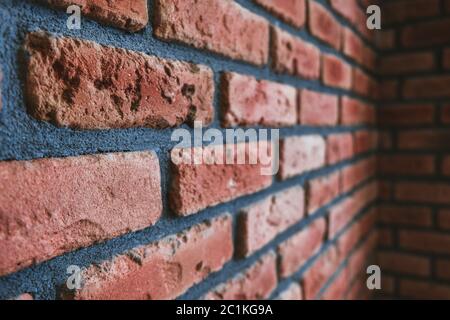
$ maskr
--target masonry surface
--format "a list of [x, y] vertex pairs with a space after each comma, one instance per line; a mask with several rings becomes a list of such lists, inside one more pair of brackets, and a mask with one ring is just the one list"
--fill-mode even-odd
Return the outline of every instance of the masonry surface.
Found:
[[[441, 29], [449, 26], [450, 0], [414, 1], [413, 10], [404, 1], [324, 0], [129, 0], [125, 1], [75, 0], [1, 1], [0, 6], [0, 269], [0, 299], [368, 299], [375, 296], [366, 286], [366, 267], [378, 262], [383, 268], [383, 285], [376, 297], [450, 298], [449, 266], [450, 244], [449, 226], [450, 162], [445, 155], [450, 108], [445, 102], [449, 97], [450, 36]], [[181, 164], [174, 161], [178, 153], [194, 150], [178, 150], [170, 135], [179, 127], [193, 133], [195, 120], [222, 132], [227, 128], [280, 129], [280, 171], [272, 176], [260, 175], [262, 164]], [[387, 26], [381, 31], [367, 30], [365, 9], [371, 4], [381, 5]], [[66, 8], [73, 3], [81, 7], [81, 29], [68, 29]], [[67, 288], [68, 266], [81, 267], [82, 286], [74, 291]], [[249, 148], [255, 141], [242, 142]]]

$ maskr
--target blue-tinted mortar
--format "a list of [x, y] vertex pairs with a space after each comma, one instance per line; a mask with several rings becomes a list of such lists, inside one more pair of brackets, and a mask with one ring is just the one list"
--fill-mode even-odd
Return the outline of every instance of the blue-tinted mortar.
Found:
[[[67, 14], [39, 4], [35, 1], [17, 0], [1, 0], [0, 5], [0, 65], [4, 75], [1, 89], [3, 106], [0, 115], [0, 160], [23, 160], [47, 157], [62, 157], [107, 152], [154, 150], [160, 158], [163, 194], [167, 194], [170, 177], [168, 166], [168, 156], [170, 149], [177, 143], [170, 140], [172, 130], [134, 129], [79, 131], [57, 127], [34, 119], [27, 114], [23, 86], [26, 73], [26, 57], [21, 48], [26, 34], [31, 31], [42, 30], [61, 35], [91, 40], [101, 44], [119, 47], [165, 58], [175, 59], [207, 65], [215, 71], [216, 94], [215, 101], [216, 118], [211, 127], [220, 128], [218, 114], [218, 82], [221, 71], [233, 71], [261, 78], [289, 84], [298, 88], [308, 88], [323, 92], [348, 95], [359, 99], [354, 93], [323, 87], [319, 81], [306, 81], [290, 76], [274, 74], [269, 67], [260, 68], [180, 44], [163, 42], [153, 37], [151, 23], [143, 31], [131, 33], [102, 25], [88, 19], [82, 19], [82, 30], [70, 30], [66, 28]], [[142, 231], [129, 234], [64, 255], [4, 277], [0, 277], [0, 299], [13, 298], [21, 293], [28, 292], [33, 294], [36, 299], [57, 299], [57, 288], [67, 280], [66, 268], [70, 265], [86, 266], [112, 257], [127, 250], [177, 232], [206, 219], [228, 212], [235, 216], [241, 208], [257, 201], [268, 195], [295, 185], [302, 185], [310, 178], [323, 175], [349, 165], [371, 154], [366, 154], [340, 164], [282, 182], [275, 181], [271, 187], [261, 192], [204, 210], [190, 217], [176, 219], [166, 208], [161, 219], [157, 224]], [[256, 254], [245, 260], [232, 260], [220, 271], [189, 290], [181, 299], [199, 298], [212, 287], [228, 279], [233, 275], [249, 266], [265, 253], [276, 248], [277, 244], [309, 224], [313, 219], [326, 214], [326, 206], [310, 217], [302, 221], [272, 241]], [[241, 5], [267, 19], [273, 24], [315, 44], [324, 52], [338, 55], [352, 65], [357, 65], [351, 60], [312, 37], [304, 30], [297, 30], [275, 18], [248, 0], [237, 0]], [[315, 133], [325, 135], [338, 132], [352, 132], [364, 126], [323, 128], [297, 126], [280, 130], [281, 137]], [[291, 278], [281, 282], [273, 297], [293, 280], [299, 279], [310, 262]], [[152, 15], [153, 0], [149, 0], [149, 11]], [[339, 17], [335, 16], [341, 23], [354, 29]], [[332, 203], [335, 203], [347, 195], [342, 195]], [[163, 201], [167, 209], [167, 196]], [[327, 5], [326, 1], [321, 0], [322, 4]]]

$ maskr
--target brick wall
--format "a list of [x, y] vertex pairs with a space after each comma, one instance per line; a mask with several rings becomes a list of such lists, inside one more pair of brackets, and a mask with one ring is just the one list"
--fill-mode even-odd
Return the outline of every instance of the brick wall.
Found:
[[[377, 242], [376, 222], [378, 185], [376, 171], [378, 81], [376, 77], [377, 37], [365, 27], [364, 1], [262, 0], [187, 0], [79, 1], [57, 0], [23, 1], [3, 0], [0, 5], [0, 65], [3, 73], [0, 124], [0, 298], [50, 299], [168, 299], [179, 298], [202, 299], [361, 299], [371, 297], [365, 286], [365, 268], [372, 263]], [[280, 172], [275, 176], [260, 176], [260, 165], [177, 165], [175, 143], [170, 138], [175, 128], [191, 129], [195, 120], [222, 131], [227, 128], [280, 128]], [[65, 8], [72, 3], [82, 5], [82, 29], [67, 30]], [[66, 290], [67, 268], [71, 265], [82, 267], [83, 287], [73, 291]], [[417, 135], [416, 144], [407, 148], [437, 147], [431, 131], [411, 131], [403, 134]], [[423, 92], [415, 89], [414, 79], [404, 85], [411, 98], [446, 95], [445, 88]], [[433, 160], [420, 154], [411, 169], [433, 170]], [[433, 58], [426, 52], [410, 57], [423, 68], [433, 66]], [[388, 59], [381, 63], [389, 73], [392, 62], [401, 73], [417, 63], [402, 66]], [[433, 184], [428, 191], [440, 203], [445, 202], [445, 194], [433, 192]], [[425, 39], [413, 39], [406, 31], [405, 41], [413, 45]], [[405, 184], [406, 198], [413, 193], [407, 191], [420, 185]], [[418, 116], [418, 122], [436, 119]], [[381, 88], [390, 91], [391, 81]], [[428, 80], [431, 87], [436, 80], [434, 76]], [[390, 133], [383, 131], [383, 143]], [[440, 215], [444, 227], [446, 213]]]
[[449, 215], [448, 208], [450, 201], [448, 154], [450, 132], [448, 128], [448, 99], [450, 95], [448, 71], [448, 54], [449, 36], [447, 31], [449, 26], [448, 7], [449, 1], [412, 0], [386, 2], [382, 8], [386, 25], [380, 37], [382, 48], [379, 65], [380, 83], [383, 90], [381, 106], [378, 110], [381, 146], [378, 158], [382, 200], [379, 209], [380, 231], [380, 249], [378, 253], [378, 261], [384, 273], [383, 297], [450, 299], [449, 265], [450, 251]]

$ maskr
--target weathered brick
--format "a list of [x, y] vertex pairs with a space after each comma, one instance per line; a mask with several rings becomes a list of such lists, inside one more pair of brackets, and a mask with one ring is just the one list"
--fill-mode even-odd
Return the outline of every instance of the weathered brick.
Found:
[[435, 171], [435, 157], [430, 155], [401, 155], [398, 154], [394, 155], [378, 155], [378, 168], [379, 172], [383, 174], [396, 175], [432, 175]]
[[252, 13], [231, 0], [157, 0], [155, 4], [155, 13], [154, 32], [156, 36], [164, 40], [173, 41], [179, 41], [201, 49], [205, 49], [234, 59], [243, 60], [258, 65], [267, 64], [269, 51], [269, 25], [266, 20]]
[[379, 136], [378, 131], [374, 131], [362, 130], [354, 133], [353, 138], [354, 136], [354, 150], [355, 154], [363, 153], [377, 149], [377, 148], [379, 141]]
[[[182, 148], [174, 148], [171, 153], [171, 164], [172, 180], [170, 194], [170, 207], [179, 215], [189, 215], [208, 207], [259, 191], [269, 186], [272, 182], [272, 176], [264, 173], [264, 168], [270, 169], [260, 156], [263, 144], [254, 142], [255, 143], [242, 143], [234, 145], [221, 145], [210, 147]], [[271, 160], [271, 156], [269, 152], [267, 159]], [[198, 159], [202, 163], [197, 163]]]
[[434, 122], [435, 114], [435, 107], [431, 104], [404, 104], [400, 105], [384, 105], [377, 108], [378, 114], [378, 121], [380, 125], [385, 126], [415, 126], [420, 125], [431, 124]]
[[352, 86], [352, 70], [351, 66], [340, 58], [336, 56], [328, 54], [323, 54], [322, 78], [323, 84], [333, 87], [350, 90]]
[[338, 97], [334, 95], [312, 91], [310, 90], [304, 89], [299, 92], [299, 123], [303, 125], [320, 126], [335, 126], [338, 121]]
[[339, 134], [332, 134], [328, 136], [326, 140], [327, 144], [327, 164], [331, 165], [353, 157], [354, 153], [354, 149], [353, 138], [351, 133], [341, 133], [343, 134], [337, 133]]
[[222, 121], [223, 125], [227, 127], [232, 126], [286, 126], [295, 125], [297, 121], [297, 94], [296, 89], [290, 86], [264, 80], [258, 80], [252, 77], [241, 75], [234, 73], [225, 73], [222, 78], [222, 88], [221, 92], [223, 96], [222, 109], [223, 110]]
[[84, 300], [91, 299], [99, 300], [120, 299], [130, 300], [143, 299], [173, 299], [185, 292], [188, 288], [206, 278], [210, 273], [220, 270], [225, 263], [231, 259], [233, 251], [231, 224], [231, 219], [229, 214], [197, 225], [178, 234], [167, 237], [155, 242], [131, 250], [99, 265], [93, 265], [82, 270], [81, 275], [83, 282], [83, 287], [72, 292], [63, 292], [63, 298]]
[[350, 226], [345, 232], [344, 234], [339, 237], [337, 244], [339, 252], [342, 256], [348, 256], [358, 243], [375, 227], [376, 219], [376, 210], [372, 208], [372, 209], [361, 218]]
[[240, 214], [238, 220], [238, 251], [240, 256], [248, 256], [264, 246], [282, 232], [299, 221], [304, 217], [305, 200], [303, 187], [295, 187], [275, 194], [251, 206], [243, 209]]
[[320, 68], [321, 62], [319, 49], [313, 45], [284, 31], [276, 27], [272, 27], [272, 68], [279, 73], [284, 73], [308, 79], [318, 79], [320, 75]]
[[308, 181], [306, 185], [306, 191], [307, 213], [310, 214], [327, 204], [340, 195], [340, 172], [335, 172], [323, 177], [316, 178]]
[[309, 27], [311, 34], [324, 42], [328, 44], [336, 49], [340, 49], [341, 39], [341, 26], [331, 13], [321, 5], [314, 1], [309, 1]]
[[253, 0], [258, 4], [262, 6], [277, 16], [281, 19], [296, 27], [301, 27], [305, 24], [306, 20], [306, 9], [305, 0]]
[[376, 81], [370, 76], [359, 68], [353, 68], [353, 83], [352, 90], [358, 94], [365, 97], [373, 98], [377, 98], [378, 92], [378, 85]]
[[61, 254], [152, 225], [159, 219], [162, 211], [162, 204], [160, 186], [160, 172], [158, 160], [154, 153], [139, 152], [135, 153], [123, 153], [62, 158], [55, 158], [26, 161], [0, 161], [0, 219], [2, 223], [0, 230], [1, 243], [0, 248], [0, 274], [3, 275], [51, 258]]
[[341, 99], [341, 124], [346, 125], [370, 124], [374, 124], [376, 120], [376, 115], [374, 106], [366, 103], [360, 100], [351, 98], [347, 96], [343, 96]]
[[347, 267], [340, 271], [340, 273], [333, 280], [331, 284], [327, 287], [325, 292], [324, 293], [321, 297], [322, 300], [342, 300], [344, 295], [347, 290], [348, 285], [350, 281], [349, 276], [350, 276], [349, 271]]
[[379, 220], [384, 223], [390, 225], [420, 226], [427, 227], [431, 227], [433, 222], [431, 209], [426, 207], [407, 205], [409, 206], [382, 205], [378, 208], [379, 212]]
[[76, 5], [80, 7], [82, 14], [92, 19], [99, 21], [103, 23], [134, 32], [145, 28], [148, 22], [148, 15], [147, 0], [123, 0], [119, 1], [97, 0], [38, 0], [58, 9], [66, 10], [71, 5]]
[[35, 32], [28, 35], [26, 42], [26, 47], [30, 55], [27, 79], [27, 98], [30, 113], [39, 120], [50, 121], [56, 125], [82, 129], [126, 128], [142, 126], [156, 128], [172, 127], [196, 120], [209, 124], [213, 117], [213, 93], [214, 89], [212, 72], [208, 67], [167, 60], [117, 48], [102, 46], [93, 42], [72, 38], [54, 37], [42, 32]]
[[380, 58], [379, 69], [380, 73], [386, 75], [398, 75], [412, 73], [417, 73], [423, 71], [427, 71], [432, 70], [435, 66], [434, 54], [431, 52], [415, 52], [409, 53], [394, 54], [388, 55], [384, 55]]
[[326, 232], [326, 222], [324, 218], [317, 219], [304, 229], [287, 240], [278, 246], [279, 264], [280, 277], [288, 277], [297, 271], [319, 250], [323, 242]]
[[429, 182], [401, 182], [396, 184], [395, 189], [395, 197], [397, 200], [419, 202], [439, 204], [450, 204], [450, 185], [445, 183]]
[[377, 165], [375, 156], [370, 157], [359, 161], [343, 169], [341, 174], [342, 192], [347, 192], [362, 182], [376, 174]]
[[430, 261], [426, 258], [409, 254], [402, 253], [398, 252], [382, 252], [377, 253], [377, 260], [381, 269], [386, 271], [395, 272], [407, 275], [412, 275], [423, 276], [425, 277], [430, 276], [431, 268]]
[[224, 284], [218, 286], [206, 295], [204, 299], [211, 300], [257, 300], [266, 299], [275, 288], [277, 286], [276, 263], [276, 258], [275, 253], [271, 252], [264, 256], [249, 268]]
[[299, 136], [287, 137], [281, 141], [280, 152], [280, 170], [279, 174], [281, 179], [286, 179], [321, 167], [325, 165], [325, 157], [326, 147], [324, 139], [320, 136], [316, 135], [311, 135], [307, 136]]
[[403, 96], [406, 98], [427, 98], [450, 97], [450, 76], [446, 75], [439, 76], [432, 76], [412, 78], [407, 79], [404, 84], [403, 89]]

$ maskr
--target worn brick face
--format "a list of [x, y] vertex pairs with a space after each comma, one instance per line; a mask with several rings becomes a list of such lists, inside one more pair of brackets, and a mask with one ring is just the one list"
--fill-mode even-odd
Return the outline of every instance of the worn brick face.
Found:
[[303, 125], [320, 126], [332, 126], [337, 124], [338, 120], [338, 97], [330, 94], [322, 93], [304, 89], [299, 94], [299, 123]]
[[263, 80], [256, 80], [255, 78], [234, 73], [227, 73], [222, 76], [222, 90], [223, 100], [222, 104], [223, 114], [223, 125], [227, 127], [230, 126], [255, 126], [259, 125], [276, 127], [281, 126], [288, 126], [295, 125], [297, 121], [297, 94], [296, 89], [290, 86]]
[[253, 0], [258, 4], [262, 6], [283, 20], [291, 24], [296, 27], [301, 27], [305, 24], [306, 18], [306, 0]]
[[323, 56], [322, 81], [327, 85], [333, 87], [350, 90], [352, 86], [352, 69], [350, 65], [337, 56], [327, 54]]
[[232, 0], [205, 0], [201, 1], [191, 0], [156, 0], [155, 13], [154, 32], [157, 37], [166, 40], [180, 41], [198, 48], [205, 49], [221, 54], [234, 59], [243, 60], [258, 65], [266, 64], [268, 60], [269, 44], [269, 25], [267, 21], [245, 9]]
[[314, 1], [308, 1], [309, 5], [309, 28], [312, 34], [321, 40], [325, 42], [330, 45], [336, 49], [340, 49], [341, 39], [341, 26], [328, 10], [321, 5]]
[[196, 225], [176, 235], [166, 237], [156, 242], [136, 248], [99, 265], [92, 265], [83, 270], [81, 274], [83, 281], [82, 288], [73, 292], [64, 293], [62, 297], [82, 300], [91, 299], [99, 300], [120, 299], [127, 300], [131, 299], [148, 300], [173, 299], [185, 292], [188, 288], [206, 278], [210, 273], [220, 270], [225, 263], [231, 258], [233, 251], [230, 216], [226, 215], [207, 222]]
[[139, 152], [141, 153], [123, 153], [62, 158], [55, 158], [25, 161], [14, 161], [0, 162], [0, 219], [2, 223], [0, 230], [0, 237], [2, 241], [0, 245], [0, 275], [6, 274], [64, 253], [152, 225], [160, 218], [162, 207], [159, 167], [158, 159], [154, 153]]
[[99, 0], [38, 0], [44, 3], [46, 3], [52, 7], [64, 10], [71, 5], [76, 5], [80, 7], [83, 15], [106, 24], [114, 26], [134, 32], [144, 28], [148, 22], [148, 15], [147, 0], [121, 0], [117, 1]]
[[144, 127], [161, 128], [172, 127], [196, 120], [208, 124], [212, 121], [213, 113], [212, 103], [214, 90], [211, 71], [208, 67], [176, 61], [171, 61], [121, 49], [103, 46], [93, 42], [71, 38], [57, 38], [41, 32], [28, 34], [26, 48], [30, 55], [27, 78], [27, 98], [30, 113], [39, 120], [50, 121], [59, 126], [66, 126], [79, 129], [94, 129]]
[[307, 212], [310, 214], [330, 202], [337, 197], [340, 193], [340, 173], [336, 172], [323, 177], [316, 178], [308, 181], [306, 186]]

